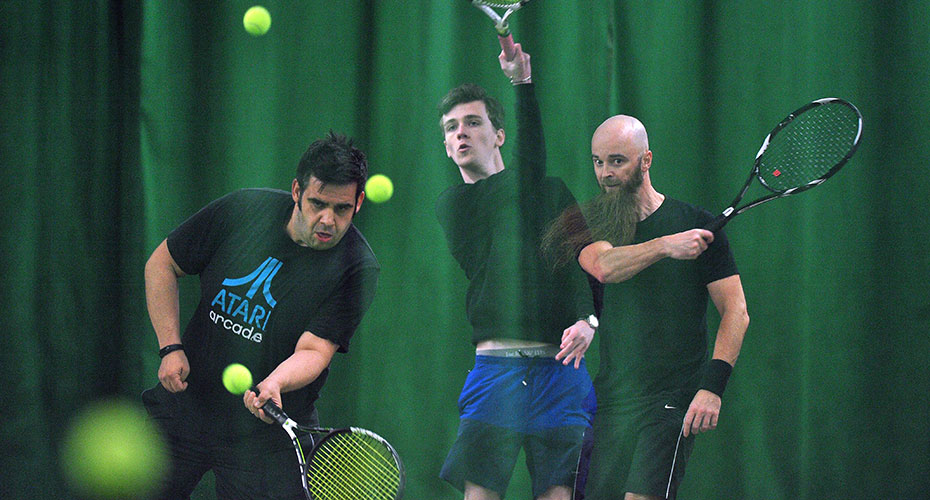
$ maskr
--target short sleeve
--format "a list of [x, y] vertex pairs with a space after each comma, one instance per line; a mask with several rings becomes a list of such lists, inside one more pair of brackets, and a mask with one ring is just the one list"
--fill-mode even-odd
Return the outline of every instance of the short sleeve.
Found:
[[223, 213], [227, 210], [230, 203], [231, 194], [212, 202], [187, 219], [170, 233], [167, 239], [168, 249], [172, 257], [185, 274], [199, 274], [208, 264], [216, 249], [222, 241], [224, 232]]
[[305, 330], [321, 338], [325, 338], [338, 345], [339, 352], [347, 352], [350, 340], [372, 302], [376, 292], [379, 270], [377, 266], [365, 266], [352, 273], [348, 273], [333, 294], [329, 296], [306, 326]]
[[713, 282], [739, 273], [735, 261], [734, 257], [730, 248], [726, 234], [723, 230], [718, 230], [714, 236], [714, 241], [709, 245], [707, 250], [698, 258], [702, 282], [706, 285]]

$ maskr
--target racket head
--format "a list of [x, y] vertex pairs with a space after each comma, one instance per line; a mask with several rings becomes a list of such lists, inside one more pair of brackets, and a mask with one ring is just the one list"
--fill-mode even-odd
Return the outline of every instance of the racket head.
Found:
[[396, 451], [385, 439], [370, 431], [358, 428], [335, 429], [318, 440], [307, 458], [307, 489], [314, 500], [354, 499], [379, 500], [396, 500], [401, 498], [405, 485], [405, 473], [402, 461]]
[[854, 154], [861, 140], [862, 124], [862, 115], [853, 104], [838, 98], [824, 98], [813, 101], [790, 114], [769, 133], [756, 157], [755, 168], [757, 178], [764, 187], [780, 195], [793, 194], [816, 186], [837, 172]]

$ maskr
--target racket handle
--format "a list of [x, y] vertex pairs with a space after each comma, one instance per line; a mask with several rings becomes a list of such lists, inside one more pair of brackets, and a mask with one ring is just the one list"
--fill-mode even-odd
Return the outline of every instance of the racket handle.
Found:
[[512, 33], [509, 33], [505, 36], [499, 36], [500, 45], [505, 55], [505, 59], [509, 61], [514, 59], [515, 51], [514, 43]]
[[[261, 408], [267, 415], [280, 424], [283, 425], [290, 419], [270, 398]], [[251, 391], [258, 395], [259, 391], [256, 387], [252, 387]]]
[[722, 214], [719, 215], [709, 223], [703, 227], [704, 229], [715, 233], [727, 224], [730, 218]]

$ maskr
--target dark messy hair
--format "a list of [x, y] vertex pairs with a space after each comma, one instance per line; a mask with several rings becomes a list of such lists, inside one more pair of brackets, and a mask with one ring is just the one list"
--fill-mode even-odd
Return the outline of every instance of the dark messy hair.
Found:
[[356, 193], [356, 200], [363, 191], [368, 175], [368, 166], [365, 154], [353, 145], [353, 141], [347, 137], [330, 131], [327, 136], [312, 143], [299, 161], [296, 173], [296, 177], [301, 192], [305, 191], [311, 176], [326, 184], [344, 185], [355, 184], [357, 188]]
[[451, 109], [460, 104], [478, 101], [484, 102], [488, 116], [495, 130], [499, 130], [504, 128], [504, 111], [503, 107], [499, 101], [489, 95], [482, 87], [468, 82], [450, 90], [442, 99], [439, 106], [440, 116], [447, 114]]

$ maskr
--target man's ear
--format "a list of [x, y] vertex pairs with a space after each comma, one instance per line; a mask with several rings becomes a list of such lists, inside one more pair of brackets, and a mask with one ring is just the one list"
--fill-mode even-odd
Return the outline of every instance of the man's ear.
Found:
[[300, 198], [301, 194], [300, 185], [296, 177], [292, 182], [291, 192], [293, 201], [298, 204], [300, 203]]
[[365, 193], [363, 190], [360, 194], [359, 192], [358, 198], [356, 202], [354, 213], [356, 213], [357, 214], [360, 209], [362, 205], [362, 203], [365, 198]]
[[651, 166], [653, 155], [651, 150], [647, 150], [643, 155], [642, 166], [642, 170], [647, 173]]

